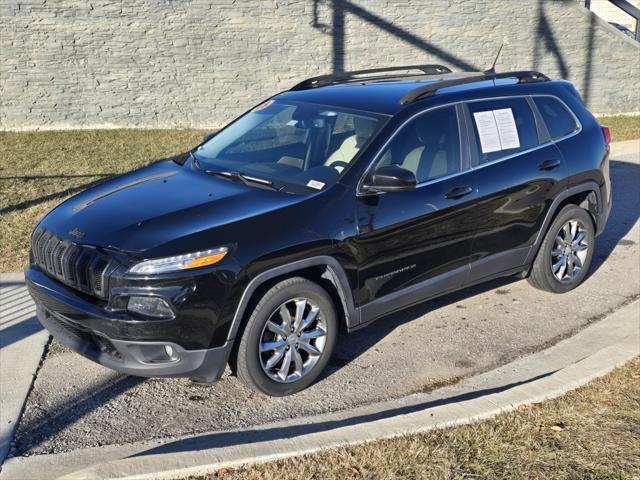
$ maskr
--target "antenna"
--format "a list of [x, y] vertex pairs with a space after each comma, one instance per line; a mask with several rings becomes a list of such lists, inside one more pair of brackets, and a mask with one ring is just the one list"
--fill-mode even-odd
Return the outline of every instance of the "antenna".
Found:
[[505, 40], [504, 38], [498, 50], [493, 63], [490, 69], [487, 70], [483, 73], [491, 74], [495, 74], [495, 67], [500, 55], [503, 48], [506, 42], [506, 38]]

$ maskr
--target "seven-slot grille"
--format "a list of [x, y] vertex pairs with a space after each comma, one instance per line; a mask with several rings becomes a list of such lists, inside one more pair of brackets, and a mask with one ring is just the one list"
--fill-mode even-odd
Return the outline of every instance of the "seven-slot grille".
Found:
[[31, 249], [32, 263], [37, 265], [50, 276], [75, 289], [103, 299], [107, 297], [107, 279], [110, 269], [110, 259], [92, 248], [83, 247], [62, 239], [42, 228], [33, 233]]

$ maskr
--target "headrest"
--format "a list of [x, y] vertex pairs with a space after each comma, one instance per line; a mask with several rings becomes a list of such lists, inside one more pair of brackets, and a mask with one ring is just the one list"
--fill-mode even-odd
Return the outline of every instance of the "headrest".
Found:
[[376, 121], [371, 119], [355, 116], [354, 119], [354, 128], [356, 136], [356, 145], [359, 149], [371, 136], [375, 129]]

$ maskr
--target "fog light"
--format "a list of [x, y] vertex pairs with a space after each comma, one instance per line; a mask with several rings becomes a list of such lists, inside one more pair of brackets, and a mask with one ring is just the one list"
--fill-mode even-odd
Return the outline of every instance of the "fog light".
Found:
[[129, 312], [151, 317], [165, 319], [173, 318], [174, 314], [168, 303], [163, 299], [158, 297], [142, 296], [133, 296], [129, 298], [127, 309]]
[[174, 359], [174, 351], [173, 347], [169, 345], [165, 345], [164, 349], [166, 354], [169, 359]]

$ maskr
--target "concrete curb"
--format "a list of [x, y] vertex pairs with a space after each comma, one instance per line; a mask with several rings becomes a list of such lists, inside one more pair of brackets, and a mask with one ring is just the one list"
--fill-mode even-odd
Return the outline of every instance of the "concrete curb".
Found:
[[[633, 139], [633, 140], [614, 142], [611, 143], [611, 156], [612, 158], [617, 156], [624, 155], [638, 154], [640, 151], [640, 139]], [[606, 124], [606, 121], [602, 122]]]
[[24, 281], [24, 273], [22, 272], [14, 272], [12, 273], [0, 273], [0, 283], [4, 283], [17, 282], [23, 283]]
[[26, 398], [30, 390], [44, 350], [49, 338], [49, 333], [43, 330], [35, 315], [35, 307], [27, 291], [22, 273], [0, 274], [0, 434], [0, 465], [10, 451], [11, 445]]
[[128, 445], [92, 448], [61, 454], [8, 459], [0, 479], [32, 478], [95, 479], [117, 478], [136, 479], [172, 479], [208, 473], [219, 468], [267, 461], [314, 452], [323, 449], [365, 442], [473, 422], [515, 409], [518, 405], [538, 402], [559, 396], [600, 376], [640, 354], [640, 300], [636, 299], [588, 328], [548, 349], [434, 392], [415, 394], [401, 399], [384, 402], [347, 411], [269, 424], [241, 431], [217, 432], [164, 441], [144, 442]]

